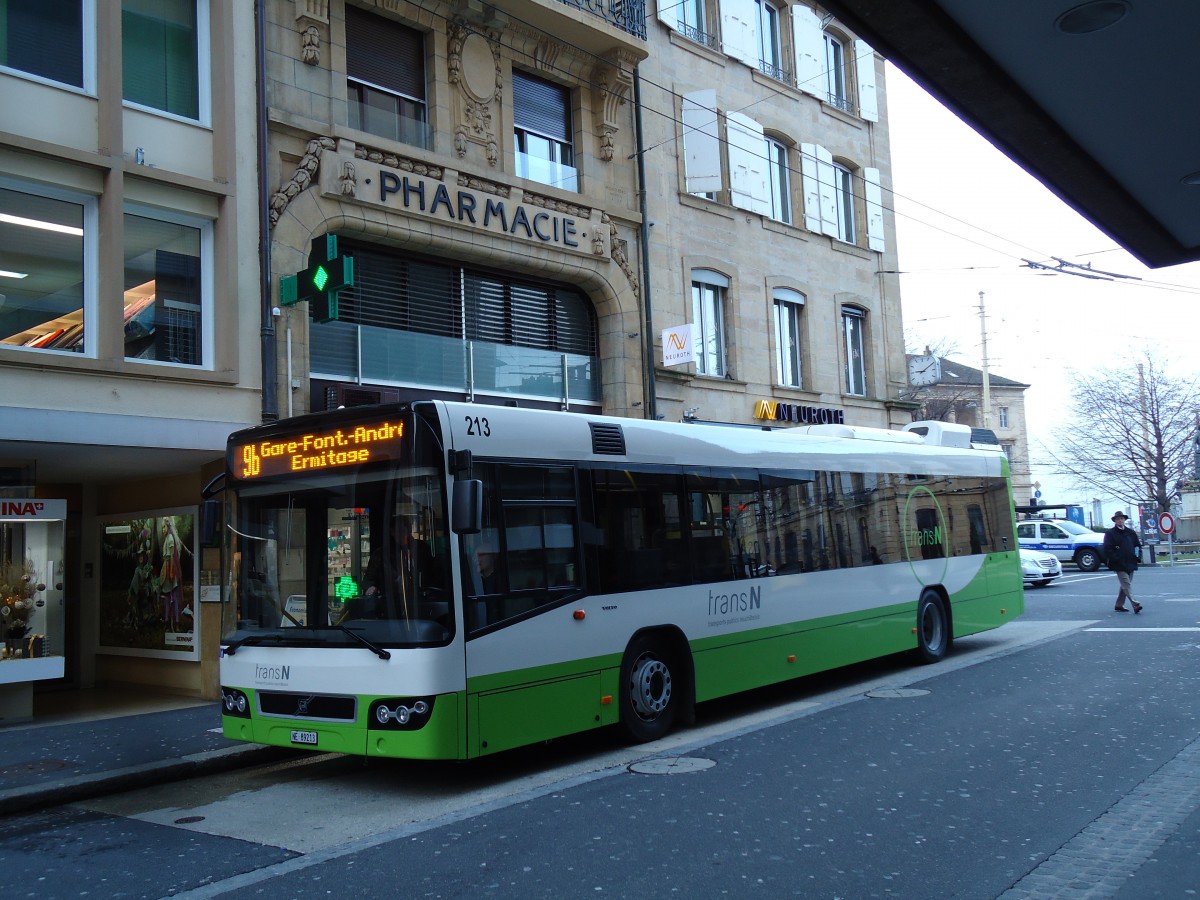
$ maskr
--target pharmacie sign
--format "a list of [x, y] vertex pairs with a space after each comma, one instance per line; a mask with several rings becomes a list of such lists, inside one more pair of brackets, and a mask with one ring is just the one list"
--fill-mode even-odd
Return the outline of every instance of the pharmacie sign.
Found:
[[67, 509], [67, 501], [60, 499], [0, 499], [0, 521], [30, 521], [45, 520], [52, 521], [65, 520]]
[[754, 417], [760, 419], [809, 425], [824, 424], [845, 424], [844, 411], [840, 409], [780, 403], [775, 401], [760, 400], [756, 403]]
[[[520, 200], [524, 195], [520, 188], [513, 187], [511, 197], [455, 183], [458, 179], [451, 170], [442, 170], [443, 180], [358, 159], [338, 157], [338, 162], [325, 177], [324, 192], [331, 197], [435, 220], [497, 235], [504, 235], [543, 246], [605, 259], [610, 255], [608, 226], [602, 223], [600, 210], [589, 210], [566, 203], [555, 209]], [[503, 191], [507, 186], [496, 184]]]

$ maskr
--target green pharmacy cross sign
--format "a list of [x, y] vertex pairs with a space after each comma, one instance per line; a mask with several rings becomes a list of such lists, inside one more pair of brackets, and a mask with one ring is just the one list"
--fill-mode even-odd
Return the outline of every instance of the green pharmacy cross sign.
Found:
[[302, 301], [310, 301], [310, 315], [316, 322], [328, 322], [338, 319], [338, 292], [354, 285], [353, 257], [337, 255], [337, 235], [328, 234], [312, 241], [308, 268], [294, 275], [282, 276], [280, 280], [280, 304], [288, 307]]

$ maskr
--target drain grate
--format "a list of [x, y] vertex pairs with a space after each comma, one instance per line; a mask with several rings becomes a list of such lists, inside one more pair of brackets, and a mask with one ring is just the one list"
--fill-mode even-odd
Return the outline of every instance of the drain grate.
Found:
[[715, 761], [703, 758], [691, 757], [666, 757], [640, 761], [629, 766], [629, 771], [637, 774], [662, 775], [687, 774], [706, 770], [715, 766]]
[[879, 689], [868, 691], [866, 697], [877, 699], [889, 699], [910, 698], [922, 696], [929, 694], [930, 690], [910, 688], [893, 688], [889, 689]]

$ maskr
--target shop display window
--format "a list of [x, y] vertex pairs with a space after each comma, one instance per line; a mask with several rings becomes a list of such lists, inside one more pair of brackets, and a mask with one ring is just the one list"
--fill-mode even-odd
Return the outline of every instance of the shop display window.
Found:
[[0, 635], [4, 639], [0, 651], [0, 686], [62, 677], [64, 673], [64, 569], [66, 500], [0, 499]]

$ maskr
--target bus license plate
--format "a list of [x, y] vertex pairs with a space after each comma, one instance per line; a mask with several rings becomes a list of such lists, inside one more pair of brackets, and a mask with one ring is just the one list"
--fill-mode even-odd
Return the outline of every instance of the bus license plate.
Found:
[[318, 742], [318, 733], [315, 731], [305, 731], [293, 730], [291, 733], [291, 739], [292, 743], [316, 746]]

